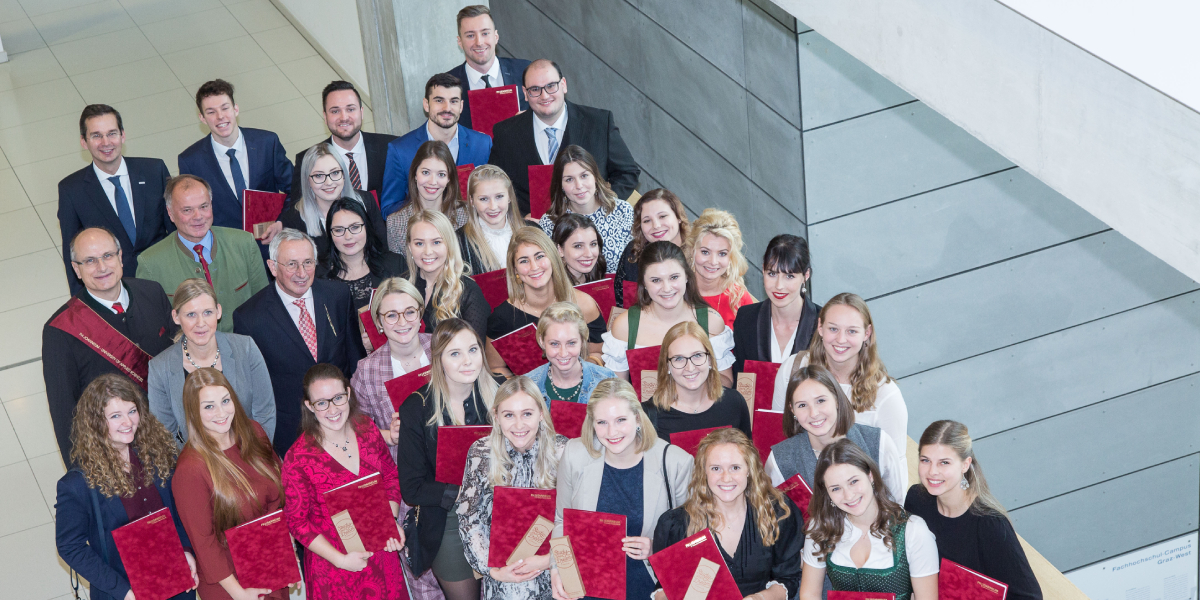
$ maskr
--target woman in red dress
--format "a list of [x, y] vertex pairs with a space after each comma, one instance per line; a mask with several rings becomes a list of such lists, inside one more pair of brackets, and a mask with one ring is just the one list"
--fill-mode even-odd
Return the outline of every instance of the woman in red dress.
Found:
[[338, 368], [328, 364], [317, 364], [307, 372], [303, 383], [305, 408], [301, 421], [302, 434], [286, 455], [283, 468], [285, 511], [290, 533], [309, 550], [303, 554], [308, 600], [354, 600], [365, 598], [380, 600], [406, 600], [408, 596], [398, 552], [403, 547], [404, 535], [398, 526], [395, 538], [390, 539], [384, 552], [346, 552], [324, 499], [324, 492], [378, 471], [394, 516], [399, 514], [401, 498], [396, 470], [389, 451], [374, 423], [359, 412], [356, 399], [349, 382]]

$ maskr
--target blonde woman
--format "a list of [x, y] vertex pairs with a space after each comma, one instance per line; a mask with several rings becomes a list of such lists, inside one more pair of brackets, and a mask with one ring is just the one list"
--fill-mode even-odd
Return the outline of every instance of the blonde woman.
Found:
[[460, 188], [455, 160], [445, 142], [431, 140], [422, 144], [418, 149], [409, 168], [407, 203], [386, 218], [386, 237], [389, 249], [402, 255], [407, 247], [411, 216], [422, 211], [435, 211], [446, 215], [453, 223], [452, 230], [464, 225], [468, 219]]
[[375, 200], [366, 193], [352, 188], [346, 184], [349, 172], [341, 155], [333, 150], [330, 142], [321, 142], [306, 150], [304, 160], [297, 167], [300, 171], [300, 190], [292, 190], [298, 193], [299, 198], [282, 212], [279, 219], [284, 227], [306, 232], [318, 244], [318, 256], [325, 256], [330, 250], [330, 241], [325, 234], [330, 207], [335, 201], [344, 198], [354, 201], [362, 207], [366, 216], [366, 223], [381, 240], [386, 236], [386, 223]]
[[517, 376], [502, 384], [497, 391], [492, 408], [492, 434], [474, 443], [468, 454], [463, 485], [458, 496], [459, 531], [467, 560], [475, 571], [483, 574], [482, 599], [531, 600], [545, 599], [550, 596], [550, 554], [536, 556], [502, 568], [488, 566], [490, 533], [493, 516], [493, 486], [546, 489], [555, 489], [557, 466], [568, 440], [555, 432], [546, 406], [535, 383], [527, 377]]
[[658, 363], [658, 387], [653, 398], [643, 403], [643, 409], [654, 424], [660, 438], [669, 442], [672, 433], [727, 426], [740, 430], [749, 438], [751, 434], [751, 420], [746, 400], [735, 388], [722, 388], [720, 373], [715, 363], [713, 348], [705, 331], [694, 321], [684, 321], [672, 326], [664, 337]]
[[559, 151], [555, 160], [550, 190], [551, 204], [545, 215], [541, 217], [539, 224], [546, 234], [552, 236], [559, 218], [568, 213], [575, 213], [589, 217], [595, 224], [603, 243], [603, 251], [609, 273], [613, 273], [617, 266], [621, 250], [630, 242], [633, 225], [633, 208], [626, 202], [621, 202], [604, 178], [594, 158], [587, 150], [575, 145], [569, 145]]
[[[800, 587], [801, 565], [798, 556], [804, 545], [803, 522], [795, 505], [773, 486], [761, 466], [758, 452], [747, 436], [735, 429], [722, 429], [708, 434], [697, 448], [687, 502], [661, 515], [655, 530], [654, 551], [660, 551], [702, 530], [710, 530], [743, 597], [755, 600], [785, 600], [795, 597]], [[656, 600], [667, 600], [660, 589], [655, 595]]]
[[527, 376], [539, 387], [548, 407], [551, 400], [586, 403], [600, 381], [616, 376], [613, 371], [586, 360], [589, 327], [577, 305], [567, 302], [559, 302], [549, 306], [538, 319], [536, 333], [538, 343], [549, 362], [533, 370]]
[[537, 226], [535, 222], [522, 220], [511, 181], [501, 168], [491, 165], [483, 165], [472, 171], [468, 181], [468, 192], [466, 200], [467, 221], [456, 233], [465, 262], [470, 268], [472, 274], [479, 274], [504, 268], [509, 242], [516, 230], [523, 226]]
[[421, 295], [424, 307], [422, 318], [426, 331], [433, 331], [439, 322], [456, 317], [465, 319], [481, 337], [486, 333], [491, 308], [478, 285], [468, 276], [451, 222], [444, 214], [434, 211], [422, 210], [412, 214], [408, 221], [408, 250], [406, 258], [409, 272], [409, 280]]
[[696, 277], [697, 287], [704, 300], [721, 315], [727, 326], [733, 327], [738, 310], [742, 306], [756, 302], [745, 286], [744, 277], [748, 269], [748, 263], [743, 254], [744, 246], [739, 224], [732, 214], [723, 210], [710, 208], [704, 210], [698, 219], [692, 222], [683, 244], [684, 252]]

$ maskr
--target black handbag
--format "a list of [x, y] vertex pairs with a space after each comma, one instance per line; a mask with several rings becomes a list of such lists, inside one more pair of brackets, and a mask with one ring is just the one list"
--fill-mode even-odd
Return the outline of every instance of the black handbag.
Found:
[[418, 531], [419, 531], [420, 506], [415, 506], [408, 511], [401, 525], [405, 535], [406, 562], [414, 578], [418, 578], [431, 567], [433, 557], [426, 557], [421, 550]]

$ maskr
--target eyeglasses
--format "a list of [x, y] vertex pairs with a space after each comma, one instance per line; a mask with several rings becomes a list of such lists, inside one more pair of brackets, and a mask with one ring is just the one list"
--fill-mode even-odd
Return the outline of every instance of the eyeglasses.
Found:
[[292, 273], [298, 272], [302, 269], [306, 271], [314, 270], [316, 265], [316, 260], [309, 259], [302, 262], [292, 261], [285, 263], [280, 263], [276, 262], [276, 264], [286, 271]]
[[554, 94], [559, 90], [561, 79], [557, 81], [549, 83], [543, 86], [530, 86], [525, 88], [526, 94], [528, 97], [533, 98], [539, 97], [544, 92], [550, 94]]
[[383, 321], [389, 325], [395, 325], [402, 316], [406, 322], [414, 322], [420, 317], [420, 313], [415, 308], [409, 308], [402, 312], [392, 311], [380, 315]]
[[113, 264], [115, 260], [119, 257], [120, 251], [116, 252], [108, 252], [99, 257], [90, 257], [86, 258], [81, 261], [76, 261], [72, 260], [73, 263], [81, 266], [89, 270], [97, 268], [100, 264], [102, 262], [106, 264]]
[[673, 356], [668, 359], [669, 364], [674, 368], [679, 369], [683, 369], [689, 361], [695, 366], [700, 367], [704, 366], [709, 361], [709, 356], [707, 352], [699, 352], [689, 356]]
[[347, 226], [335, 226], [330, 229], [330, 233], [335, 237], [342, 237], [348, 232], [353, 235], [359, 234], [363, 229], [365, 225], [361, 222], [360, 222]]
[[340, 181], [343, 177], [343, 170], [337, 169], [327, 174], [323, 173], [315, 173], [308, 175], [314, 183], [321, 184], [325, 182], [327, 178], [333, 181]]
[[324, 411], [328, 409], [331, 404], [335, 406], [343, 406], [347, 404], [349, 399], [348, 393], [344, 393], [335, 396], [328, 400], [318, 400], [311, 403], [316, 411]]

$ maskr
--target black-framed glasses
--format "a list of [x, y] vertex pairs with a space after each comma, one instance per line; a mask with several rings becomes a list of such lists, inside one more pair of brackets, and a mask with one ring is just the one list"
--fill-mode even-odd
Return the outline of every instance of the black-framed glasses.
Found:
[[705, 366], [710, 358], [708, 352], [699, 352], [689, 356], [674, 356], [667, 359], [672, 368], [681, 369], [685, 368], [686, 364], [690, 361], [692, 365], [699, 367]]
[[529, 86], [525, 88], [527, 96], [531, 98], [539, 97], [543, 92], [543, 91], [549, 94], [555, 94], [559, 89], [562, 78], [560, 80], [548, 83], [543, 86]]
[[113, 265], [119, 255], [119, 251], [117, 252], [108, 252], [99, 257], [89, 257], [85, 258], [81, 261], [72, 260], [73, 263], [81, 266], [89, 270], [97, 268], [101, 262]]
[[314, 183], [321, 184], [325, 182], [327, 178], [332, 181], [341, 181], [343, 177], [343, 172], [340, 168], [327, 173], [313, 173], [309, 175], [310, 178]]
[[349, 393], [343, 393], [333, 397], [333, 398], [326, 400], [323, 399], [312, 402], [314, 409], [320, 411], [326, 411], [331, 405], [338, 406], [344, 406], [348, 403], [349, 397]]
[[353, 235], [359, 234], [363, 229], [365, 225], [361, 221], [348, 226], [335, 226], [330, 229], [330, 233], [335, 237], [343, 237], [348, 232]]
[[402, 312], [394, 311], [390, 311], [381, 315], [382, 320], [389, 325], [396, 325], [401, 317], [407, 322], [413, 322], [419, 319], [420, 313], [414, 308], [409, 308]]

